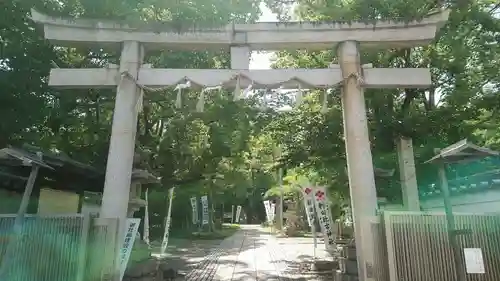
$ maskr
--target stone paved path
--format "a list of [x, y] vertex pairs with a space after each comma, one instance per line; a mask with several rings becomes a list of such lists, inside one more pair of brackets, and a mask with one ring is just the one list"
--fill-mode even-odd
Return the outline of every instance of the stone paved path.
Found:
[[312, 254], [312, 242], [307, 239], [308, 243], [296, 244], [291, 244], [294, 238], [288, 238], [284, 244], [278, 239], [266, 232], [259, 226], [255, 226], [243, 225], [241, 230], [233, 236], [223, 241], [220, 246], [213, 250], [192, 270], [186, 276], [185, 281], [279, 281], [310, 280], [313, 278], [304, 276], [294, 268], [294, 264], [300, 263], [300, 261]]

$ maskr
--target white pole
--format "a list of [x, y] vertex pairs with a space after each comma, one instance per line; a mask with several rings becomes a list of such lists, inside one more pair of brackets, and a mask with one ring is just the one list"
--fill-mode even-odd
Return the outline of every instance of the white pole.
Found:
[[337, 50], [339, 63], [344, 78], [341, 98], [342, 100], [344, 131], [349, 182], [353, 216], [359, 280], [370, 281], [375, 279], [373, 272], [374, 261], [373, 250], [373, 237], [371, 231], [371, 220], [376, 216], [377, 200], [375, 185], [374, 172], [365, 103], [364, 90], [362, 84], [362, 74], [360, 62], [359, 43], [354, 41], [347, 41], [340, 43]]
[[167, 215], [164, 232], [161, 248], [160, 256], [163, 257], [165, 254], [168, 243], [169, 237], [169, 230], [171, 222], [171, 217], [172, 207], [174, 192], [175, 187], [174, 187], [169, 190], [169, 205]]
[[315, 224], [317, 217], [316, 208], [314, 203], [312, 208], [313, 210], [313, 212], [311, 222], [311, 229], [313, 237], [313, 245], [314, 243], [313, 250], [313, 259], [316, 260], [317, 256], [317, 239], [316, 224]]
[[145, 201], [146, 201], [144, 217], [143, 241], [147, 244], [150, 249], [151, 247], [149, 236], [149, 206], [148, 208], [149, 203], [148, 192], [150, 190], [146, 189], [145, 196]]
[[280, 230], [283, 230], [283, 210], [284, 196], [283, 177], [283, 170], [281, 167], [279, 170], [279, 183], [281, 192], [280, 197], [280, 206], [279, 210], [280, 218], [279, 224]]

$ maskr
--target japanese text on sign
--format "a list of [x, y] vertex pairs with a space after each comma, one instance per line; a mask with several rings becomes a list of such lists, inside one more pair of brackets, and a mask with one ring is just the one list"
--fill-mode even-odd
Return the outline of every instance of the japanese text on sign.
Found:
[[191, 197], [190, 200], [191, 200], [192, 214], [192, 222], [193, 224], [197, 224], [199, 222], [198, 213], [198, 206], [197, 197]]
[[208, 201], [208, 197], [205, 195], [201, 197], [202, 211], [202, 225], [207, 225], [209, 222], [209, 212]]
[[304, 204], [306, 212], [307, 220], [308, 220], [308, 224], [311, 228], [313, 226], [314, 216], [314, 201], [313, 196], [314, 188], [312, 187], [306, 187], [302, 189], [303, 192]]
[[237, 207], [235, 220], [238, 224], [239, 222], [242, 208], [242, 206], [238, 205]]
[[332, 223], [329, 205], [326, 195], [326, 189], [323, 187], [316, 187], [314, 194], [315, 203], [319, 221], [323, 234], [325, 237], [325, 243], [327, 247], [333, 247], [335, 243], [335, 239], [334, 234], [332, 230]]
[[128, 219], [126, 223], [126, 230], [124, 240], [122, 247], [120, 251], [120, 269], [121, 279], [122, 281], [127, 265], [137, 234], [139, 226], [141, 219]]

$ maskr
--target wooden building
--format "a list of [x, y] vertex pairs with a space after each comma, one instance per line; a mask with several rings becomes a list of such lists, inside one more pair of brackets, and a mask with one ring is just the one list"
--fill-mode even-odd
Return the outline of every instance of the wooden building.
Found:
[[30, 161], [40, 161], [37, 152], [41, 154], [41, 164], [30, 199], [31, 199], [27, 210], [29, 214], [65, 214], [81, 212], [85, 192], [102, 193], [104, 182], [104, 171], [74, 160], [61, 153], [45, 152], [33, 147], [23, 147], [23, 149], [13, 148], [5, 148], [0, 150], [0, 214], [17, 213], [23, 195], [26, 183], [31, 171]]

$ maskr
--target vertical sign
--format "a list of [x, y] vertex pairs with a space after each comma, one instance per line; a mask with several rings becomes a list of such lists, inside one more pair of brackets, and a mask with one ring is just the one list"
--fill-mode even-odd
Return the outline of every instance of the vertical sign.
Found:
[[127, 219], [126, 224], [126, 228], [124, 240], [122, 247], [120, 251], [120, 280], [123, 280], [124, 275], [133, 247], [140, 223], [140, 219]]
[[313, 223], [314, 221], [314, 188], [310, 186], [307, 186], [302, 188], [303, 197], [304, 199], [304, 204], [309, 227], [314, 227]]
[[199, 221], [198, 216], [198, 206], [197, 197], [192, 197], [190, 198], [192, 210], [192, 222], [195, 226]]
[[274, 203], [270, 203], [270, 218], [271, 224], [274, 220], [275, 216], [276, 204]]
[[334, 234], [332, 230], [332, 226], [333, 224], [331, 220], [330, 210], [328, 201], [326, 195], [326, 189], [323, 187], [316, 187], [314, 193], [316, 208], [318, 216], [319, 222], [321, 226], [327, 248], [335, 247], [334, 243], [335, 239]]
[[266, 218], [269, 224], [270, 222], [271, 224], [271, 204], [270, 206], [271, 202], [268, 200], [264, 201], [263, 202], [265, 209], [266, 214]]
[[234, 213], [235, 209], [235, 205], [232, 205], [231, 212], [231, 223], [234, 224], [234, 218], [235, 214]]
[[235, 220], [237, 224], [238, 223], [239, 223], [241, 212], [242, 208], [239, 204], [237, 207]]
[[173, 201], [174, 191], [175, 187], [174, 187], [169, 190], [169, 205], [167, 215], [162, 243], [161, 248], [161, 252], [160, 252], [162, 256], [164, 255], [168, 244], [169, 236], [169, 229], [171, 222], [171, 216]]
[[145, 196], [145, 209], [144, 218], [143, 241], [149, 246], [150, 246], [149, 231], [149, 214], [148, 203], [149, 205], [148, 198], [148, 189], [146, 189]]
[[208, 199], [207, 195], [205, 195], [201, 197], [202, 211], [202, 225], [207, 225], [209, 222], [209, 212]]

